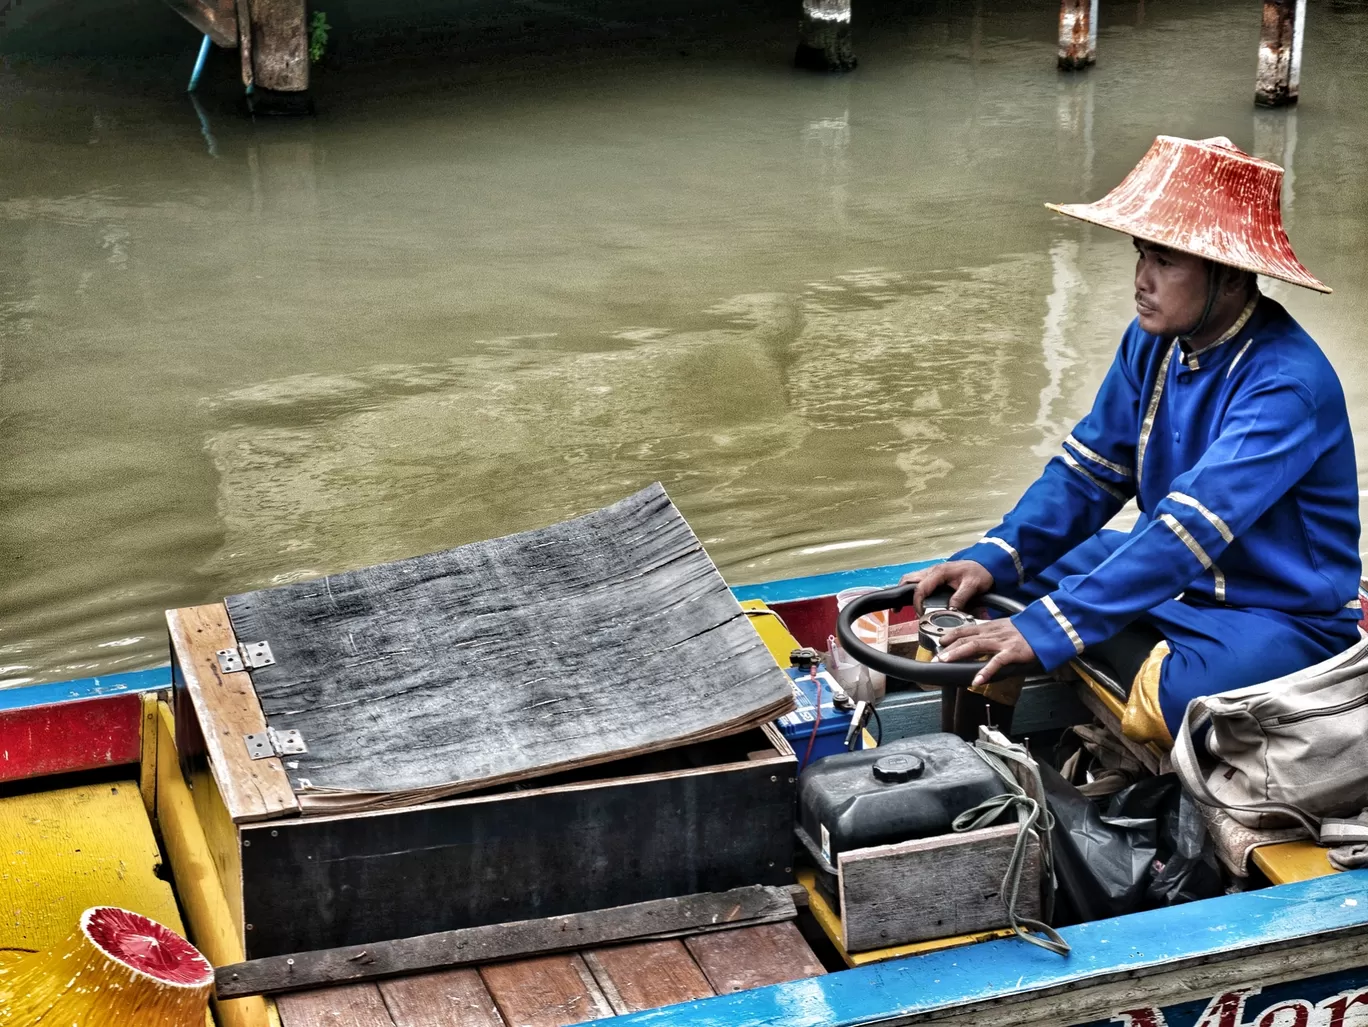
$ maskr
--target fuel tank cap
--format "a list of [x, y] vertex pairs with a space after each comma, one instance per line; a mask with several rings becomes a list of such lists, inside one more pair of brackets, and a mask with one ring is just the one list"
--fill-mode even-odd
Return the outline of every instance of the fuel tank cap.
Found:
[[872, 772], [877, 781], [893, 783], [909, 781], [920, 776], [924, 769], [924, 762], [920, 757], [910, 754], [891, 754], [880, 758], [873, 764]]

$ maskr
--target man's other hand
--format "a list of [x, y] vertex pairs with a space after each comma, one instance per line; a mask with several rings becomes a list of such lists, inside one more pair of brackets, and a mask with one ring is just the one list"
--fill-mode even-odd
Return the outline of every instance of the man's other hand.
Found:
[[943, 637], [940, 651], [935, 660], [941, 662], [965, 661], [982, 656], [990, 657], [975, 677], [973, 684], [980, 685], [991, 679], [1002, 667], [1013, 664], [1024, 664], [1034, 662], [1037, 657], [1030, 645], [1010, 619], [1004, 618], [984, 622], [948, 631]]
[[914, 596], [914, 604], [918, 618], [922, 615], [926, 598], [939, 589], [947, 587], [955, 590], [949, 604], [952, 609], [963, 609], [976, 596], [991, 590], [994, 580], [990, 572], [979, 563], [968, 560], [959, 560], [939, 564], [904, 576], [901, 584], [917, 584]]

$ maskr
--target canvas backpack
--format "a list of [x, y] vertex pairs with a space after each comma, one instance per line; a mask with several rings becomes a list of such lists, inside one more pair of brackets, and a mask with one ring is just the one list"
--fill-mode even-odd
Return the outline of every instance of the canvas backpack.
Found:
[[1207, 805], [1223, 809], [1235, 820], [1255, 830], [1298, 825], [1322, 844], [1334, 846], [1368, 842], [1368, 799], [1368, 636], [1347, 651], [1310, 668], [1263, 683], [1191, 701], [1172, 749], [1173, 767], [1192, 796]]

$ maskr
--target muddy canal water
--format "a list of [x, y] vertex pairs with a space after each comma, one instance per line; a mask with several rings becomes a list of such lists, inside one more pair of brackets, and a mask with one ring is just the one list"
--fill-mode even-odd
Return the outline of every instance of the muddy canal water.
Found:
[[[1245, 0], [1103, 0], [1098, 67], [1070, 77], [1053, 69], [1054, 0], [868, 3], [856, 11], [857, 73], [823, 78], [790, 69], [797, 0], [732, 5], [694, 21], [609, 3], [506, 5], [525, 46], [478, 47], [459, 33], [448, 55], [371, 60], [357, 48], [319, 74], [315, 119], [249, 122], [237, 114], [231, 54], [215, 52], [198, 113], [182, 91], [197, 40], [187, 26], [177, 55], [147, 60], [10, 59], [0, 71], [0, 682], [9, 685], [148, 666], [165, 660], [163, 609], [548, 524], [662, 480], [732, 583], [942, 555], [988, 527], [1039, 470], [1087, 404], [1131, 315], [1130, 241], [1049, 215], [1041, 203], [1095, 198], [1120, 179], [1158, 133], [1224, 136], [1289, 168], [1283, 203], [1300, 258], [1337, 291], [1327, 298], [1267, 282], [1331, 355], [1344, 380], [1368, 466], [1368, 5], [1344, 0], [1311, 3], [1299, 109], [1258, 113], [1252, 105], [1259, 8]], [[556, 18], [580, 30], [563, 44]]]

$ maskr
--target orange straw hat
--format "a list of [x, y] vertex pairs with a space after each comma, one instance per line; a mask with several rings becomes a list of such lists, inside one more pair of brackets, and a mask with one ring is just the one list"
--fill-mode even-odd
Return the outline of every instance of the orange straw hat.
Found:
[[1245, 153], [1223, 136], [1197, 141], [1160, 135], [1148, 152], [1118, 187], [1092, 204], [1045, 204], [1052, 210], [1179, 251], [1325, 293], [1332, 291], [1297, 260], [1282, 225], [1280, 202], [1283, 168]]

